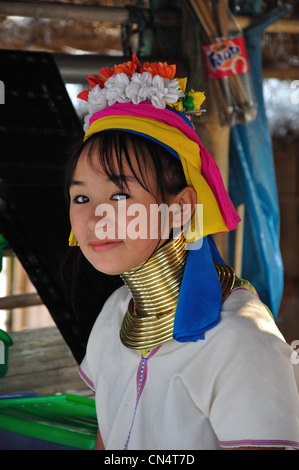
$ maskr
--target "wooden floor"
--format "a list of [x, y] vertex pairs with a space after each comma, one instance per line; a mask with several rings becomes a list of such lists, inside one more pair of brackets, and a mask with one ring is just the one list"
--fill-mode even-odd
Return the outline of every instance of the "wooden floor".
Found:
[[40, 395], [50, 395], [60, 393], [72, 393], [92, 397], [94, 396], [93, 392], [87, 387], [78, 374], [78, 366], [76, 362], [62, 337], [58, 329], [55, 327], [49, 327], [9, 333], [14, 343], [9, 349], [8, 371], [6, 375], [0, 379], [0, 395], [15, 394], [34, 393]]

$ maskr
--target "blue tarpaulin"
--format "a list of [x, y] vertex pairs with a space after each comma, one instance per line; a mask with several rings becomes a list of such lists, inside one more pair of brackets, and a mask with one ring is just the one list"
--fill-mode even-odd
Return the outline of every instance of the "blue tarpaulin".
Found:
[[[261, 34], [265, 28], [287, 13], [290, 9], [290, 5], [284, 4], [258, 20], [244, 31], [253, 84], [258, 107], [258, 114], [255, 121], [247, 124], [239, 124], [232, 127], [230, 143], [230, 195], [235, 205], [245, 204], [244, 231], [244, 244], [242, 264], [242, 277], [250, 281], [256, 289], [261, 299], [270, 309], [276, 319], [283, 293], [283, 266], [279, 244], [280, 224], [279, 208], [277, 192], [271, 139], [264, 106], [263, 93], [263, 82], [261, 48]], [[234, 234], [230, 239], [231, 247], [234, 242]]]

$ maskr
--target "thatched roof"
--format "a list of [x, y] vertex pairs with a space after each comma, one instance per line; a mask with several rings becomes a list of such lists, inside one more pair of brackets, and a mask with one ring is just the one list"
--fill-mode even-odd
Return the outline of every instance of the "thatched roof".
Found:
[[[176, 56], [171, 35], [168, 43], [163, 32], [166, 28], [174, 30], [176, 36], [181, 26], [180, 8], [186, 3], [181, 0], [173, 1], [163, 0], [136, 2], [136, 0], [59, 0], [34, 0], [24, 2], [0, 2], [0, 48], [51, 52], [65, 58], [81, 55], [96, 55], [110, 57], [113, 61], [115, 56], [123, 56], [128, 45], [134, 48], [141, 32], [144, 51], [158, 50], [163, 57]], [[288, 117], [288, 108], [284, 105], [290, 98], [286, 98], [286, 94], [291, 94], [290, 84], [298, 79], [299, 51], [299, 0], [285, 2], [277, 0], [262, 1], [262, 13], [265, 14], [283, 3], [292, 3], [292, 8], [286, 16], [271, 29], [265, 31], [262, 35], [262, 43], [264, 78], [286, 80], [283, 86], [278, 81], [265, 81], [271, 130], [275, 134], [296, 133], [294, 116]], [[255, 19], [246, 17], [246, 3], [251, 5], [255, 2], [231, 0], [229, 5], [235, 5], [234, 12], [238, 14], [238, 4], [243, 8], [242, 12], [243, 25]], [[135, 5], [144, 6], [142, 18], [134, 13]], [[81, 7], [97, 8], [84, 20], [79, 20], [87, 14]], [[282, 128], [277, 116], [277, 107], [284, 116], [283, 121], [286, 127]], [[42, 13], [43, 9], [47, 11], [49, 17]], [[155, 29], [158, 23], [161, 29]], [[277, 94], [278, 88], [282, 93]], [[164, 15], [160, 16], [161, 9]], [[63, 10], [58, 8], [67, 7]], [[111, 16], [112, 21], [108, 21]]]

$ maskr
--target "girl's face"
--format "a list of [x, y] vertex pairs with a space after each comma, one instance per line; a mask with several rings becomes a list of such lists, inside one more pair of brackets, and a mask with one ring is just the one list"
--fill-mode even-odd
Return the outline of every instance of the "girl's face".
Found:
[[[104, 273], [112, 275], [120, 274], [133, 268], [146, 261], [158, 247], [162, 245], [169, 236], [170, 229], [166, 226], [167, 233], [161, 233], [161, 221], [151, 214], [150, 207], [162, 203], [153, 194], [157, 194], [156, 181], [152, 171], [147, 171], [147, 187], [151, 188], [151, 193], [142, 187], [133, 175], [133, 173], [128, 164], [124, 162], [124, 171], [126, 178], [126, 183], [119, 181], [119, 185], [109, 179], [101, 167], [95, 152], [91, 156], [91, 161], [87, 155], [87, 150], [84, 150], [80, 156], [73, 175], [70, 187], [70, 217], [72, 228], [82, 252], [89, 262], [98, 270]], [[139, 176], [138, 164], [133, 154], [131, 157], [134, 173]], [[135, 238], [138, 231], [142, 238]], [[171, 198], [166, 202], [171, 205]], [[158, 233], [158, 238], [152, 235]], [[141, 210], [136, 213], [136, 208]], [[136, 203], [140, 206], [132, 206]]]

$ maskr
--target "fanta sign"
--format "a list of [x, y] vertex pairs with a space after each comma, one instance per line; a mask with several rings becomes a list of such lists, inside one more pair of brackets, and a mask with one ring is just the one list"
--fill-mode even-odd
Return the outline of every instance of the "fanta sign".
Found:
[[249, 73], [248, 59], [245, 44], [243, 36], [238, 38], [220, 41], [203, 47], [204, 57], [209, 79], [216, 79], [234, 75]]

